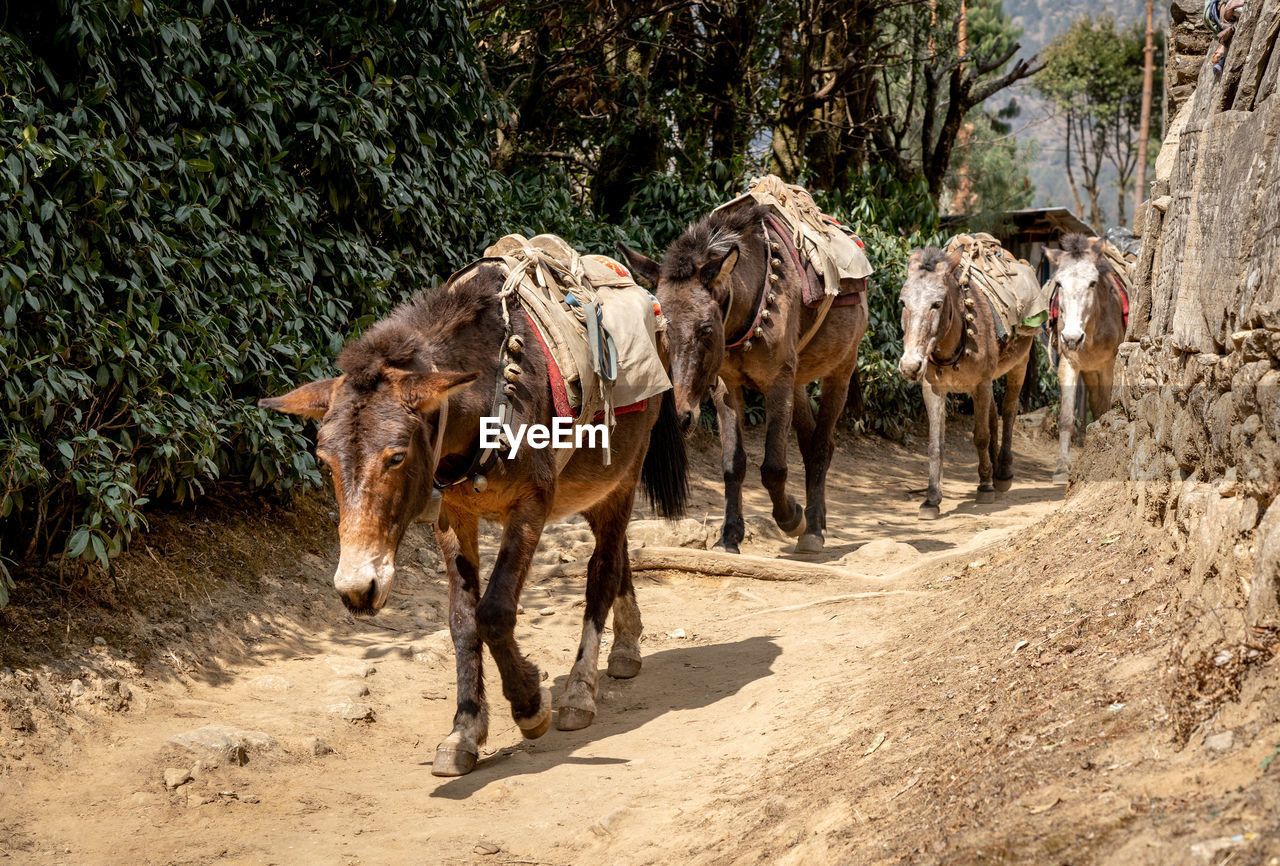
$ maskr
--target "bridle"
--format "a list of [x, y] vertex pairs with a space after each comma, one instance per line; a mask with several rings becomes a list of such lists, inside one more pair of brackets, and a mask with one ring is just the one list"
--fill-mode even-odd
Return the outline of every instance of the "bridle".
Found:
[[[505, 432], [497, 433], [497, 446], [473, 446], [473, 456], [467, 468], [455, 478], [447, 480], [440, 479], [438, 472], [449, 411], [449, 398], [447, 393], [441, 401], [432, 456], [432, 483], [428, 503], [416, 520], [434, 525], [439, 519], [444, 491], [470, 480], [476, 493], [483, 493], [487, 488], [487, 473], [494, 463], [500, 451], [508, 445]], [[524, 348], [524, 339], [513, 331], [507, 299], [516, 291], [510, 277], [498, 294], [502, 309], [504, 331], [498, 354], [496, 386], [488, 417], [496, 418], [500, 430], [513, 419], [514, 411], [511, 400], [522, 372], [519, 361]]]
[[[957, 368], [967, 349], [967, 336], [968, 328], [964, 326], [962, 319], [961, 334], [959, 342], [955, 350], [947, 359], [938, 359], [931, 350], [927, 360], [935, 366], [940, 368], [945, 367]], [[947, 293], [948, 311], [947, 327], [941, 332], [943, 336], [950, 331], [956, 320], [956, 312], [955, 305], [952, 301], [950, 289]]]
[[[777, 276], [772, 267], [767, 263], [764, 269], [764, 277], [758, 299], [755, 305], [755, 316], [746, 330], [736, 341], [725, 345], [725, 350], [732, 350], [749, 344], [750, 338], [763, 336], [763, 329], [760, 324], [765, 318], [769, 301], [771, 282], [776, 281]], [[733, 284], [731, 280], [728, 301], [722, 315], [726, 318], [733, 305]], [[771, 240], [766, 222], [762, 221], [761, 225], [765, 240], [766, 250], [771, 249]]]

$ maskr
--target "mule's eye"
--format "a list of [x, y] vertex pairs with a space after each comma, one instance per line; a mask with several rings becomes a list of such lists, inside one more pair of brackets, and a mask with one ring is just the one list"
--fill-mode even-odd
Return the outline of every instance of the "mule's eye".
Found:
[[405, 457], [405, 452], [398, 452], [389, 456], [386, 461], [386, 468], [393, 468], [403, 464]]
[[703, 323], [698, 329], [698, 335], [701, 337], [710, 337], [713, 333], [713, 326], [709, 323]]
[[942, 305], [942, 301], [940, 300], [935, 302], [931, 305], [931, 309], [936, 310], [940, 309]]

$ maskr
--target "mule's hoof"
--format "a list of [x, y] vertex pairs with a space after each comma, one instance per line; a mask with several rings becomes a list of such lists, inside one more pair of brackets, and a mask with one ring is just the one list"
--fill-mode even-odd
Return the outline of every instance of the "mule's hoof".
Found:
[[562, 706], [558, 709], [557, 728], [563, 731], [571, 731], [583, 729], [591, 725], [594, 719], [595, 711], [566, 706]]
[[610, 677], [621, 679], [632, 679], [640, 673], [642, 665], [642, 659], [619, 655], [611, 655], [608, 662], [607, 673]]
[[459, 746], [450, 746], [442, 745], [437, 748], [431, 772], [434, 776], [451, 777], [466, 775], [474, 769], [478, 759], [478, 755]]
[[515, 718], [517, 725], [527, 739], [537, 739], [544, 735], [550, 727], [552, 712], [552, 698], [550, 690], [543, 686], [540, 690], [540, 710], [536, 716], [529, 718]]
[[737, 544], [729, 545], [722, 541], [715, 543], [711, 549], [713, 551], [727, 553], [736, 555], [741, 552]]
[[995, 479], [994, 484], [995, 490], [1002, 493], [1010, 490], [1013, 484], [1013, 478], [1011, 477], [1007, 479]]
[[795, 546], [794, 553], [799, 554], [816, 554], [822, 552], [825, 543], [824, 538], [820, 535], [812, 533], [806, 533], [799, 538]]
[[996, 494], [995, 490], [981, 490], [977, 490], [976, 499], [977, 504], [991, 504], [996, 502]]
[[1070, 478], [1069, 471], [1055, 472], [1053, 479], [1053, 485], [1065, 485], [1069, 483]]
[[804, 534], [807, 526], [803, 509], [799, 503], [793, 503], [793, 509], [792, 522], [787, 524], [775, 519], [780, 530], [790, 537], [798, 537]]
[[939, 520], [941, 516], [940, 505], [922, 504], [919, 510], [919, 519], [924, 520]]

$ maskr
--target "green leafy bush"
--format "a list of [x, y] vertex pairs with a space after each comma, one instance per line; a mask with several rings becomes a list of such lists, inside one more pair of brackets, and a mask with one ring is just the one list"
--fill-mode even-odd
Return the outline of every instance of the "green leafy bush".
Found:
[[254, 409], [255, 397], [331, 371], [329, 360], [346, 336], [403, 297], [471, 258], [489, 221], [482, 204], [505, 190], [489, 170], [484, 131], [491, 111], [460, 0], [279, 4], [249, 0], [205, 0], [200, 4], [146, 0], [60, 0], [44, 4], [11, 4], [0, 26], [0, 411], [0, 604], [10, 563], [36, 562], [57, 554], [106, 564], [145, 522], [140, 508], [150, 498], [189, 499], [211, 480], [234, 475], [276, 490], [319, 480], [299, 424]]

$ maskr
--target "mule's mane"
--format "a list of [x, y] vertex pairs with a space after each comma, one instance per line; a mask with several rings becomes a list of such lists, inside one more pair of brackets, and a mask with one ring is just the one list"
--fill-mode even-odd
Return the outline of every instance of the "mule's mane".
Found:
[[429, 294], [419, 293], [399, 306], [388, 316], [372, 325], [361, 337], [347, 345], [339, 354], [337, 365], [346, 375], [348, 383], [361, 390], [375, 389], [385, 368], [391, 367], [415, 371], [427, 371], [451, 336], [477, 320], [496, 299], [495, 279], [500, 285], [502, 276], [490, 265], [483, 265], [476, 269], [468, 269], [459, 278]]
[[920, 253], [920, 260], [919, 265], [922, 269], [933, 270], [938, 266], [949, 260], [949, 257], [946, 251], [936, 246], [929, 246], [922, 249]]
[[762, 221], [769, 212], [767, 207], [759, 205], [737, 207], [728, 211], [715, 211], [692, 225], [669, 246], [661, 268], [663, 277], [672, 281], [686, 280], [695, 276], [704, 264], [727, 255], [733, 247], [743, 241], [750, 231]]
[[1058, 243], [1064, 255], [1070, 258], [1092, 260], [1097, 267], [1099, 273], [1104, 275], [1115, 270], [1105, 254], [1095, 254], [1091, 244], [1092, 238], [1081, 233], [1071, 233], [1063, 236]]

